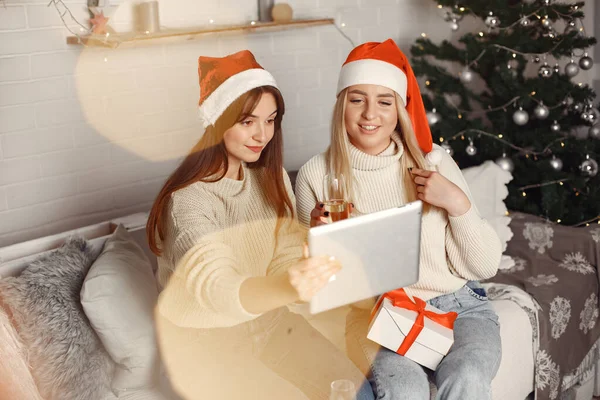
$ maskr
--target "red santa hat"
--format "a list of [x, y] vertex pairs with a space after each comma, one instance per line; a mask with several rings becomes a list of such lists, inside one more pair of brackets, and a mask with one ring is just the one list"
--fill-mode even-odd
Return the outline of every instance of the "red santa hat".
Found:
[[402, 99], [410, 117], [419, 146], [426, 155], [427, 161], [431, 164], [436, 165], [440, 163], [442, 158], [441, 150], [433, 148], [431, 133], [417, 80], [408, 60], [392, 39], [381, 42], [369, 42], [359, 45], [351, 51], [341, 69], [338, 83], [337, 94], [349, 86], [361, 84], [370, 84], [383, 86], [394, 90]]
[[240, 96], [252, 89], [263, 86], [271, 86], [278, 88], [274, 77], [260, 66], [251, 52], [247, 50], [242, 51], [220, 58], [200, 56], [198, 60], [198, 70], [200, 87], [199, 113], [205, 127], [213, 125], [226, 109]]

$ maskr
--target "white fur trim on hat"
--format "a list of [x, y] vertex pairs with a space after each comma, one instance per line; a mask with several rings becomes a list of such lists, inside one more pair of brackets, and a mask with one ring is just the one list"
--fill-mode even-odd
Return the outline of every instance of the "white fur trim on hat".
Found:
[[344, 89], [352, 85], [365, 84], [370, 84], [383, 86], [394, 90], [402, 99], [405, 105], [407, 94], [407, 78], [405, 73], [399, 68], [387, 62], [373, 59], [364, 59], [351, 62], [344, 65], [341, 70], [338, 82], [337, 95]]
[[435, 144], [433, 148], [429, 153], [427, 153], [425, 157], [427, 162], [432, 166], [436, 166], [440, 164], [443, 158], [443, 153], [445, 150], [441, 148], [436, 148]]
[[199, 114], [205, 128], [214, 124], [226, 109], [230, 105], [238, 98], [245, 93], [252, 89], [263, 86], [272, 86], [278, 89], [275, 79], [268, 71], [258, 68], [243, 71], [232, 76], [227, 79], [211, 93], [199, 107]]

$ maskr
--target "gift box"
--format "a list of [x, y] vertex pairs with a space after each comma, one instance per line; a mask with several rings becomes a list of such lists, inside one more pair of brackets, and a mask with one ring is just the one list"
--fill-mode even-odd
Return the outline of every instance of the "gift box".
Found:
[[418, 298], [411, 298], [403, 290], [399, 289], [385, 294], [381, 297], [373, 309], [367, 338], [434, 371], [448, 352], [454, 341], [453, 327], [457, 314], [453, 312], [445, 313]]

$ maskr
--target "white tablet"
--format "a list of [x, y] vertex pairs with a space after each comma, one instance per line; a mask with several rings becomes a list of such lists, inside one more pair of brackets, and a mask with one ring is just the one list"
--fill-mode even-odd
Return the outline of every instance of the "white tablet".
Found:
[[389, 291], [416, 283], [419, 277], [419, 267], [422, 201], [415, 201], [400, 207], [351, 218], [333, 223], [312, 228], [308, 232], [308, 245], [311, 256], [329, 255], [337, 258], [342, 265], [342, 270], [320, 291], [314, 296], [310, 303], [310, 312], [314, 314], [382, 294]]

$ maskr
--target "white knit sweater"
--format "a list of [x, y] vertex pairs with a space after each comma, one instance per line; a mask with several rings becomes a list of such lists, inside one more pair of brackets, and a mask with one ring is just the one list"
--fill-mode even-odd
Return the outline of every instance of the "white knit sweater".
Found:
[[[164, 288], [158, 301], [158, 311], [173, 323], [181, 327], [196, 328], [227, 327], [251, 320], [259, 316], [247, 312], [240, 303], [239, 292], [242, 282], [249, 277], [257, 277], [287, 272], [288, 267], [301, 257], [304, 234], [298, 223], [288, 218], [282, 223], [276, 242], [275, 235], [277, 219], [276, 210], [266, 202], [260, 183], [265, 177], [262, 169], [249, 169], [243, 165], [243, 180], [225, 179], [213, 183], [197, 182], [172, 194], [166, 221], [166, 241], [160, 245], [164, 252], [158, 259], [158, 270], [159, 282]], [[289, 179], [284, 170], [284, 178], [287, 192], [295, 206], [295, 200]]]
[[[491, 226], [479, 216], [462, 173], [452, 158], [438, 146], [434, 145], [438, 150], [442, 150], [443, 158], [438, 168], [439, 172], [462, 189], [470, 199], [472, 206], [465, 214], [457, 217], [450, 217], [445, 210], [433, 206], [423, 217], [422, 222], [420, 264], [420, 277], [418, 282], [405, 289], [409, 294], [427, 300], [443, 294], [452, 293], [460, 288], [469, 280], [479, 280], [489, 278], [496, 274], [501, 256], [501, 246], [499, 238]], [[377, 156], [368, 155], [350, 144], [350, 158], [355, 180], [353, 201], [357, 215], [370, 213], [403, 205], [403, 184], [400, 171], [403, 146], [398, 134], [393, 133], [392, 142], [386, 150]], [[316, 202], [323, 199], [323, 179], [327, 171], [325, 155], [321, 154], [312, 158], [300, 169], [297, 179], [296, 187], [298, 218], [303, 225], [307, 226], [310, 221], [310, 212], [315, 206]], [[400, 266], [401, 255], [398, 256]]]

